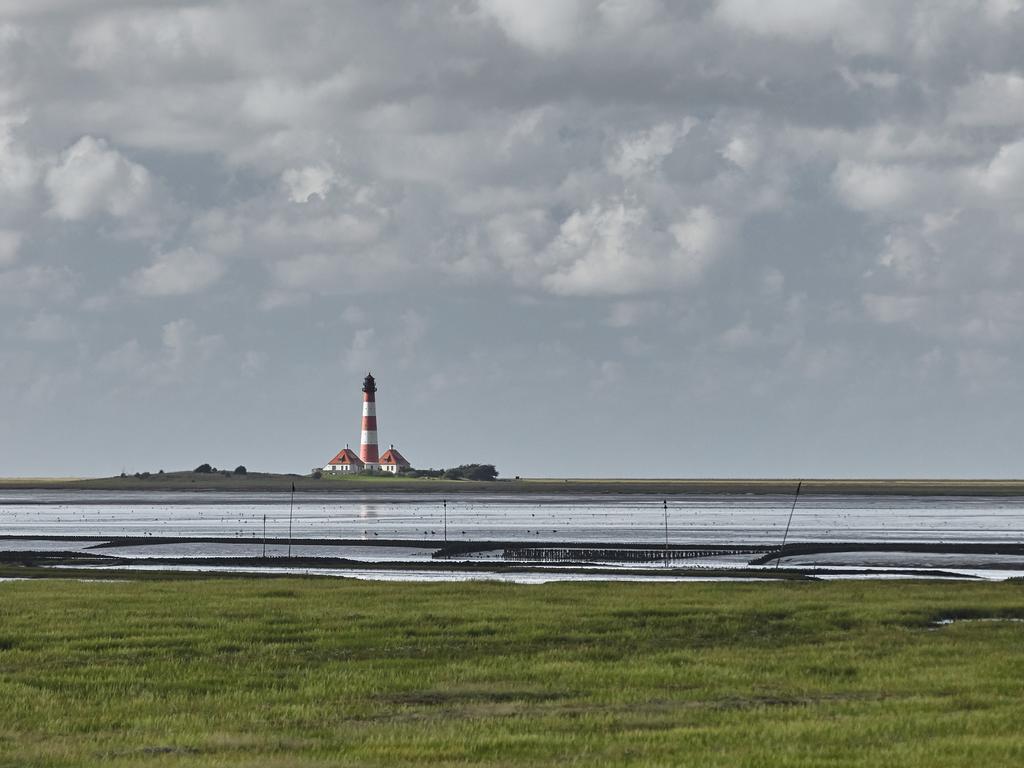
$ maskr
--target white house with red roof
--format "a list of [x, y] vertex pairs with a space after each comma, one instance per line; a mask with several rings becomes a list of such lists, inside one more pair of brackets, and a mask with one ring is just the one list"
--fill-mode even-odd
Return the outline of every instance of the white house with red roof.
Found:
[[323, 471], [334, 472], [356, 473], [364, 471], [365, 465], [363, 461], [347, 446], [340, 452], [323, 467]]
[[379, 464], [381, 471], [388, 472], [395, 474], [410, 469], [411, 465], [404, 457], [403, 455], [392, 446], [380, 456]]

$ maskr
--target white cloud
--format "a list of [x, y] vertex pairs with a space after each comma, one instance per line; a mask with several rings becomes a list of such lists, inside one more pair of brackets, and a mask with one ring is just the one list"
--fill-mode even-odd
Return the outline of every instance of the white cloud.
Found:
[[913, 285], [921, 285], [928, 276], [932, 268], [934, 254], [925, 239], [901, 233], [891, 233], [886, 236], [884, 248], [878, 259], [879, 265], [891, 271], [899, 277]]
[[268, 311], [301, 305], [307, 303], [310, 299], [310, 295], [305, 292], [284, 290], [273, 288], [264, 293], [260, 301], [260, 308], [266, 311]]
[[542, 251], [554, 228], [547, 212], [537, 207], [526, 210], [504, 213], [490, 219], [482, 225], [479, 240], [471, 245], [473, 253], [446, 260], [446, 269], [456, 274], [494, 273], [492, 257], [519, 283], [530, 284], [538, 274], [537, 254]]
[[664, 8], [660, 0], [600, 0], [597, 9], [600, 18], [609, 29], [618, 32], [632, 31], [642, 27], [657, 18]]
[[[81, 0], [3, 0], [0, 7], [4, 15], [15, 18], [49, 14], [56, 11], [71, 12], [81, 8]], [[114, 4], [118, 0], [98, 0], [93, 4], [97, 7]]]
[[993, 197], [1003, 200], [1015, 201], [1024, 199], [1024, 140], [1001, 146], [989, 164], [974, 175], [980, 186]]
[[751, 136], [738, 135], [732, 137], [721, 152], [723, 157], [744, 170], [750, 170], [757, 160], [760, 154], [760, 148], [755, 137]]
[[773, 268], [768, 268], [762, 275], [760, 281], [760, 292], [765, 298], [773, 300], [782, 296], [786, 281], [785, 276], [780, 270]]
[[311, 253], [280, 261], [272, 265], [272, 270], [276, 279], [280, 284], [289, 289], [314, 289], [324, 286], [324, 280], [329, 277], [333, 280], [338, 274], [347, 271], [346, 267], [354, 271], [357, 267], [354, 263], [342, 260], [327, 254], [317, 253]]
[[115, 217], [125, 217], [140, 213], [148, 203], [153, 192], [153, 184], [146, 168], [129, 160], [116, 150], [109, 148], [106, 141], [89, 136], [85, 136], [61, 154], [58, 164], [47, 173], [45, 183], [53, 202], [52, 213], [60, 218], [67, 220], [81, 220], [98, 213], [106, 213]]
[[958, 375], [967, 380], [975, 390], [983, 390], [1000, 383], [1005, 384], [1014, 378], [1008, 375], [1011, 361], [1008, 356], [983, 349], [970, 348], [961, 350], [957, 354], [956, 366]]
[[759, 339], [759, 335], [750, 325], [748, 321], [743, 321], [730, 328], [721, 334], [721, 340], [726, 346], [734, 348], [742, 348], [754, 345]]
[[0, 113], [0, 203], [7, 199], [19, 203], [24, 202], [34, 189], [38, 176], [37, 164], [15, 139], [14, 128], [25, 121], [6, 118]]
[[337, 181], [334, 171], [329, 167], [321, 165], [319, 166], [309, 166], [298, 169], [288, 169], [282, 175], [282, 181], [287, 191], [290, 201], [297, 203], [305, 203], [314, 195], [324, 198]]
[[243, 376], [250, 378], [260, 375], [265, 370], [267, 362], [267, 354], [256, 350], [247, 350], [243, 356], [240, 367]]
[[986, 72], [964, 86], [957, 89], [952, 99], [951, 116], [954, 121], [971, 126], [1024, 126], [1024, 76], [1016, 72]]
[[139, 381], [148, 386], [165, 386], [178, 383], [189, 378], [199, 378], [204, 368], [217, 358], [224, 347], [224, 337], [220, 334], [205, 334], [200, 332], [195, 323], [185, 316], [162, 326], [160, 330], [160, 345], [155, 347], [143, 347], [137, 339], [131, 339], [102, 354], [96, 362], [96, 370], [116, 375], [121, 387], [124, 381]]
[[4, 229], [0, 229], [0, 268], [12, 265], [18, 260], [18, 252], [22, 242], [22, 235], [16, 231]]
[[625, 374], [625, 367], [619, 360], [604, 360], [596, 365], [596, 370], [593, 371], [592, 375], [588, 376], [589, 386], [592, 390], [599, 391], [607, 389], [619, 389]]
[[313, 252], [275, 261], [268, 266], [275, 284], [275, 289], [295, 298], [302, 294], [323, 295], [353, 294], [368, 290], [393, 289], [404, 281], [411, 273], [412, 267], [394, 253], [385, 249], [353, 252]]
[[153, 67], [157, 62], [194, 65], [196, 61], [224, 51], [228, 46], [229, 40], [225, 34], [224, 12], [202, 7], [159, 9], [133, 9], [92, 18], [75, 29], [70, 42], [76, 65], [84, 69], [101, 70], [117, 67]]
[[242, 97], [241, 106], [244, 115], [255, 123], [270, 126], [286, 126], [322, 123], [330, 119], [333, 105], [341, 104], [353, 93], [360, 83], [360, 74], [351, 68], [321, 80], [313, 79], [303, 79], [299, 80], [269, 75], [249, 84]]
[[44, 342], [55, 342], [63, 340], [72, 335], [73, 329], [69, 322], [61, 315], [48, 312], [40, 312], [30, 319], [23, 323], [21, 330], [23, 337], [31, 341]]
[[428, 321], [422, 314], [413, 309], [408, 309], [399, 316], [397, 327], [397, 337], [393, 340], [403, 365], [409, 365], [413, 360], [427, 333], [428, 327]]
[[616, 175], [627, 177], [647, 174], [656, 169], [663, 159], [673, 151], [678, 141], [688, 133], [696, 123], [694, 119], [688, 118], [679, 123], [663, 123], [655, 126], [650, 129], [629, 134], [618, 142], [616, 150], [607, 162], [609, 170]]
[[181, 319], [165, 324], [162, 329], [161, 338], [165, 353], [164, 358], [164, 365], [173, 370], [193, 362], [206, 362], [212, 359], [223, 346], [224, 342], [223, 336], [216, 334], [203, 335], [198, 332], [194, 323], [188, 319]]
[[717, 256], [725, 236], [725, 226], [707, 207], [694, 208], [664, 230], [655, 228], [646, 209], [620, 203], [603, 208], [597, 205], [585, 212], [577, 211], [564, 222], [559, 234], [546, 250], [543, 260], [552, 267], [542, 279], [543, 286], [554, 293], [566, 295], [623, 295], [667, 289], [696, 278]]
[[650, 319], [660, 311], [660, 307], [658, 303], [650, 301], [616, 301], [611, 307], [605, 322], [609, 327], [618, 328], [626, 328], [638, 325]]
[[560, 52], [571, 46], [582, 31], [582, 20], [585, 7], [583, 0], [546, 0], [542, 2], [523, 2], [519, 0], [480, 0], [480, 6], [484, 13], [494, 18], [509, 38], [523, 46], [539, 52]]
[[921, 189], [920, 180], [914, 170], [906, 166], [871, 163], [858, 163], [841, 161], [832, 176], [832, 182], [841, 199], [852, 208], [865, 211], [887, 211], [895, 213], [900, 209], [912, 203]]
[[204, 290], [217, 281], [225, 273], [225, 267], [217, 257], [201, 253], [190, 247], [186, 247], [161, 255], [149, 266], [134, 273], [126, 282], [130, 290], [142, 296], [167, 296], [189, 294]]
[[372, 328], [356, 329], [352, 334], [351, 342], [342, 359], [345, 366], [351, 373], [362, 373], [372, 369], [379, 358], [379, 353], [376, 342], [376, 331]]
[[304, 215], [304, 211], [297, 213], [291, 212], [271, 216], [264, 221], [253, 223], [253, 227], [262, 238], [275, 240], [290, 248], [294, 248], [296, 243], [307, 242], [330, 245], [335, 244], [367, 244], [380, 237], [388, 219], [388, 212], [366, 208], [352, 211], [335, 211], [322, 215]]
[[865, 294], [862, 298], [865, 311], [870, 318], [878, 323], [885, 324], [905, 323], [918, 319], [927, 306], [927, 301], [924, 297], [908, 295], [895, 295]]
[[988, 20], [994, 23], [1004, 23], [1011, 15], [1024, 13], [1024, 2], [1021, 0], [984, 0], [983, 5], [985, 14]]
[[97, 369], [104, 372], [134, 377], [138, 377], [148, 364], [139, 342], [135, 339], [131, 339], [103, 353], [97, 361]]
[[40, 303], [59, 302], [69, 299], [75, 292], [75, 275], [67, 268], [33, 265], [0, 272], [0, 305], [6, 304], [18, 306], [29, 306], [38, 307]]
[[728, 25], [753, 34], [787, 39], [802, 42], [834, 41], [838, 45], [856, 52], [883, 52], [890, 43], [893, 24], [884, 2], [866, 2], [862, 0], [774, 0], [767, 2], [760, 0], [719, 0], [715, 9], [716, 18]]
[[203, 369], [216, 360], [226, 344], [222, 334], [202, 334], [193, 321], [187, 318], [183, 318], [161, 325], [159, 346], [146, 348], [136, 339], [131, 339], [101, 355], [97, 363], [97, 370], [116, 375], [121, 380], [141, 381], [147, 384], [164, 386], [178, 383], [187, 379], [199, 377]]

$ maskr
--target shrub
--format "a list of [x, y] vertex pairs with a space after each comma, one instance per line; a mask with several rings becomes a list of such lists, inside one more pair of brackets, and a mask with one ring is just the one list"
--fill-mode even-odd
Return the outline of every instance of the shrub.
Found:
[[406, 473], [408, 477], [417, 478], [423, 477], [428, 478], [439, 478], [444, 476], [444, 470], [431, 468], [429, 469], [411, 469]]
[[244, 465], [240, 465], [234, 469], [234, 473], [237, 474], [243, 475], [247, 474], [247, 470]]
[[444, 475], [446, 478], [453, 479], [483, 480], [488, 481], [495, 480], [499, 473], [493, 464], [464, 464], [446, 471]]
[[207, 474], [213, 472], [214, 470], [209, 463], [203, 463], [194, 469], [194, 473], [200, 473]]

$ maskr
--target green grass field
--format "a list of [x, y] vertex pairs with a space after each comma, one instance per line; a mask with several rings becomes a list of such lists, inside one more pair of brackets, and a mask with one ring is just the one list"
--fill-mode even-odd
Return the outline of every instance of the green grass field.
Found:
[[541, 586], [366, 583], [327, 579], [170, 579], [103, 583], [46, 580], [0, 583], [0, 766], [295, 766], [478, 765], [909, 766], [1018, 765], [1024, 762], [1024, 623], [966, 622], [936, 628], [931, 621], [947, 617], [1024, 617], [1024, 585], [1015, 583], [861, 582], [742, 584], [560, 584]]

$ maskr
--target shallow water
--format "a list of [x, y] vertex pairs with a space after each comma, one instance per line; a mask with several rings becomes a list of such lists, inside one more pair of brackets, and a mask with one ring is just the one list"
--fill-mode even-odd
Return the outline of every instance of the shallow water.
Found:
[[[1, 491], [0, 496], [0, 535], [32, 537], [0, 540], [0, 550], [75, 551], [143, 560], [149, 558], [260, 557], [263, 553], [264, 515], [268, 557], [286, 556], [290, 497], [288, 493]], [[654, 496], [468, 494], [447, 501], [447, 541], [640, 544], [664, 546], [666, 516], [669, 544], [744, 545], [769, 549], [780, 545], [793, 497], [776, 495], [676, 496], [666, 501]], [[1024, 543], [1024, 497], [802, 496], [794, 514], [788, 542], [827, 542]], [[384, 497], [365, 494], [296, 494], [290, 529], [295, 540], [344, 539], [364, 541], [364, 545], [294, 543], [291, 554], [297, 557], [331, 557], [368, 562], [426, 562], [445, 540], [445, 509], [441, 498], [431, 495], [394, 493]], [[785, 558], [782, 565], [811, 572], [824, 569], [840, 572], [827, 578], [863, 578], [843, 571], [870, 570], [869, 578], [891, 577], [891, 569], [939, 570], [992, 580], [1024, 575], [1024, 556], [885, 552], [811, 553]], [[577, 565], [573, 574], [507, 574], [395, 570], [326, 569], [332, 574], [356, 578], [406, 580], [463, 580], [475, 578], [532, 583], [554, 580], [681, 580], [656, 573], [665, 564], [661, 561], [627, 564], [631, 570], [651, 570], [651, 576], [589, 574]], [[669, 561], [672, 565], [699, 569], [747, 568], [752, 555], [714, 555]], [[92, 547], [113, 536], [225, 538], [233, 541]], [[503, 558], [502, 548], [453, 556], [450, 560], [486, 563]], [[423, 546], [380, 547], [375, 540], [423, 541]], [[325, 569], [274, 568], [270, 572], [319, 573]], [[623, 562], [594, 562], [590, 567], [623, 568]], [[209, 569], [215, 566], [149, 566], [170, 569]], [[259, 567], [244, 572], [264, 573]], [[59, 540], [69, 536], [87, 540]]]
[[[109, 547], [95, 548], [93, 552], [100, 555], [129, 558], [166, 558], [261, 557], [265, 553], [261, 542], [218, 543], [202, 542], [183, 543]], [[325, 557], [377, 562], [421, 560], [430, 560], [435, 548], [363, 546], [324, 546], [295, 544], [291, 548], [291, 557]], [[265, 556], [281, 558], [288, 556], [289, 550], [287, 544], [274, 542], [266, 544]]]
[[946, 626], [954, 624], [967, 623], [1024, 623], [1024, 619], [1020, 618], [1002, 617], [989, 617], [985, 618], [958, 618], [940, 619], [931, 623], [936, 626]]
[[[283, 493], [0, 491], [0, 534], [26, 536], [197, 536], [262, 540], [265, 518], [269, 538], [285, 538], [289, 528], [289, 494]], [[867, 541], [1024, 542], [1024, 497], [1004, 497], [802, 496], [794, 515], [788, 541]], [[638, 495], [613, 496], [466, 494], [447, 501], [447, 540], [575, 542], [664, 543], [666, 518], [661, 497]], [[382, 498], [363, 494], [295, 494], [291, 534], [296, 538], [445, 540], [444, 509], [440, 497], [420, 494], [391, 494]], [[783, 537], [792, 497], [773, 495], [694, 495], [667, 500], [669, 542], [777, 545]]]

